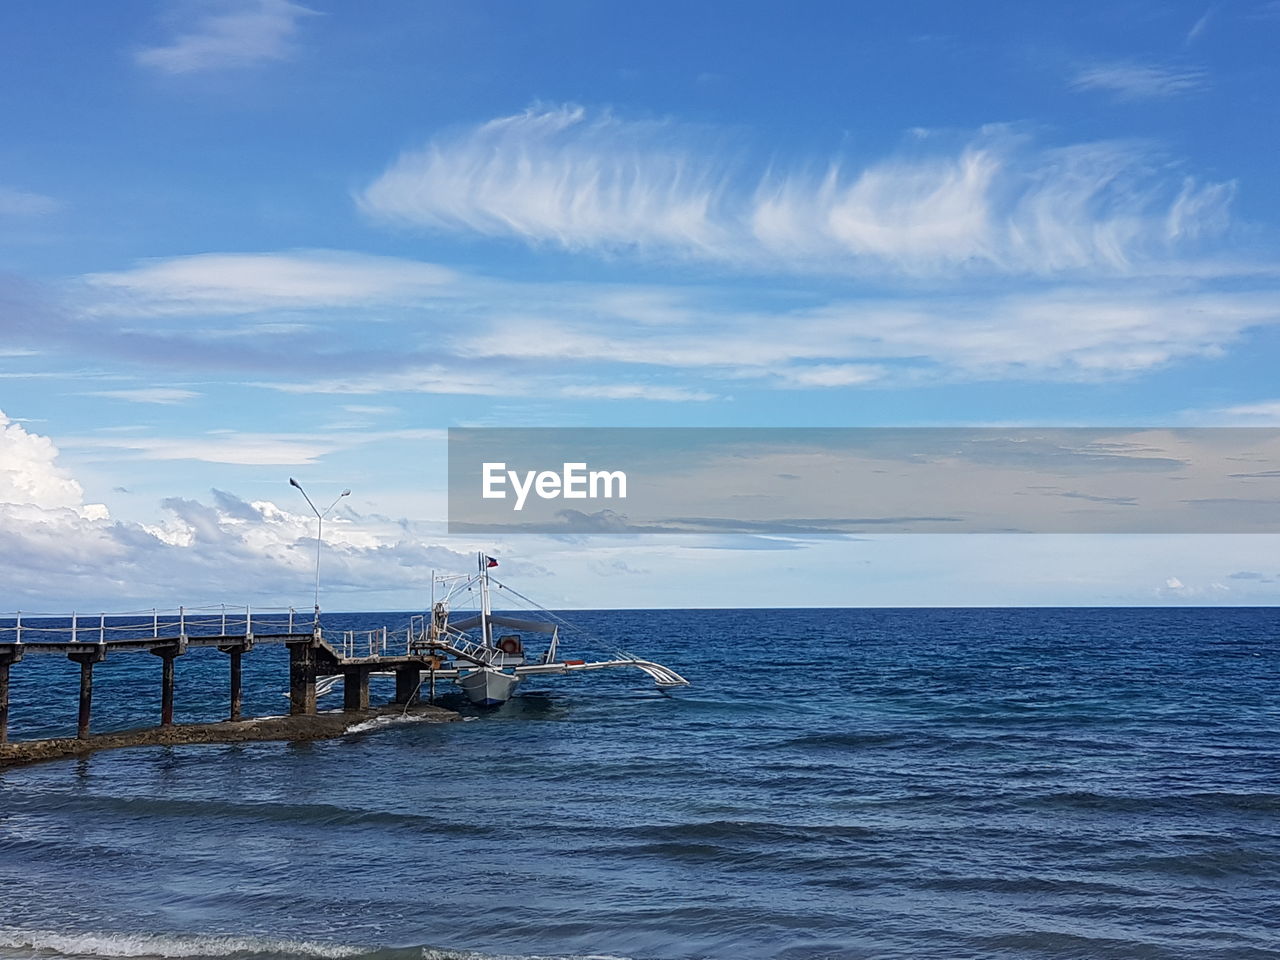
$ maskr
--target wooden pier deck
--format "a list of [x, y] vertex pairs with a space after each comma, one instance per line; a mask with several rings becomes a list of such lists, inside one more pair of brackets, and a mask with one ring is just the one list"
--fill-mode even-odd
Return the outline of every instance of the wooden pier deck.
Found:
[[[16, 753], [10, 747], [24, 746], [23, 755], [35, 753], [35, 741], [7, 746], [12, 668], [27, 656], [61, 656], [79, 665], [80, 677], [76, 740], [87, 746], [91, 739], [95, 665], [118, 654], [150, 653], [161, 660], [159, 725], [149, 739], [163, 741], [163, 732], [174, 728], [175, 662], [192, 648], [213, 648], [228, 656], [229, 684], [227, 723], [242, 724], [242, 657], [261, 644], [280, 644], [288, 648], [290, 717], [296, 718], [317, 716], [317, 684], [327, 678], [342, 678], [344, 711], [348, 716], [370, 714], [369, 679], [374, 672], [395, 674], [395, 704], [404, 707], [417, 700], [424, 672], [433, 678], [446, 654], [463, 660], [474, 659], [464, 650], [427, 640], [424, 619], [415, 616], [406, 630], [338, 631], [329, 639], [319, 625], [301, 624], [293, 609], [275, 615], [220, 605], [220, 614], [202, 617], [183, 607], [162, 619], [158, 610], [147, 616], [102, 614], [87, 623], [79, 616], [30, 618], [19, 614], [0, 627], [0, 765]], [[290, 728], [305, 733], [328, 725], [305, 722], [260, 728], [261, 736], [235, 739], [291, 739]], [[125, 734], [104, 735], [120, 740]]]

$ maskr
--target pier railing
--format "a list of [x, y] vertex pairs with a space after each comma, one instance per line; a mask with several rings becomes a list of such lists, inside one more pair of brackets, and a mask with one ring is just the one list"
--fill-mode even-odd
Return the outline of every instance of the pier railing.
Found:
[[251, 605], [205, 604], [163, 609], [155, 608], [143, 611], [57, 614], [39, 614], [17, 611], [11, 617], [0, 619], [0, 644], [52, 643], [61, 642], [105, 643], [115, 640], [174, 637], [182, 638], [215, 636], [230, 637], [311, 632], [314, 616], [308, 611], [304, 616], [293, 607], [255, 607]]

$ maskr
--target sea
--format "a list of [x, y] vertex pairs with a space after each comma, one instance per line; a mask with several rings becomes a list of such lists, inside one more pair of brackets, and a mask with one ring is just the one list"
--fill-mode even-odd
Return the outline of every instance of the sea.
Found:
[[[512, 703], [483, 713], [438, 690], [465, 720], [431, 724], [403, 716], [357, 725], [336, 741], [127, 749], [0, 771], [0, 960], [136, 958], [439, 960], [454, 957], [812, 960], [823, 958], [1280, 958], [1280, 613], [1267, 608], [1153, 609], [838, 609], [598, 611], [563, 614], [581, 629], [565, 634], [564, 654], [592, 657], [620, 648], [669, 664], [692, 683], [665, 693], [636, 671], [526, 681]], [[61, 658], [29, 656], [13, 668], [12, 737], [73, 733], [78, 669]], [[158, 715], [160, 661], [145, 654], [119, 654], [97, 669], [93, 720], [98, 731], [150, 724]], [[193, 650], [177, 661], [179, 722], [218, 719], [226, 709], [227, 659], [214, 650]], [[287, 712], [285, 652], [263, 644], [245, 658], [246, 712], [269, 715]], [[402, 627], [408, 614], [374, 613], [325, 617], [326, 629]], [[374, 698], [391, 698], [391, 683], [374, 680]], [[340, 692], [320, 704], [340, 708]]]

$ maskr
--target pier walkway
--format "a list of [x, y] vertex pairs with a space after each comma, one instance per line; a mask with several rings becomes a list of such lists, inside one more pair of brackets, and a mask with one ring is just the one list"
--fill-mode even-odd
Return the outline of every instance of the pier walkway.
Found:
[[373, 672], [395, 674], [395, 703], [409, 704], [417, 698], [424, 670], [433, 679], [446, 658], [481, 665], [493, 657], [490, 650], [458, 638], [451, 640], [429, 639], [426, 618], [415, 615], [406, 629], [325, 632], [311, 616], [302, 617], [292, 608], [257, 608], [221, 604], [120, 614], [100, 614], [89, 619], [75, 613], [67, 617], [16, 615], [0, 622], [0, 745], [7, 742], [9, 715], [11, 668], [26, 656], [45, 655], [63, 656], [80, 666], [77, 739], [90, 738], [95, 665], [116, 654], [145, 652], [160, 658], [160, 726], [169, 728], [174, 722], [175, 661], [193, 647], [212, 647], [227, 655], [230, 680], [228, 720], [241, 721], [242, 657], [260, 644], [282, 644], [288, 648], [290, 715], [316, 715], [317, 683], [324, 682], [326, 690], [342, 680], [345, 712], [369, 711], [369, 677]]

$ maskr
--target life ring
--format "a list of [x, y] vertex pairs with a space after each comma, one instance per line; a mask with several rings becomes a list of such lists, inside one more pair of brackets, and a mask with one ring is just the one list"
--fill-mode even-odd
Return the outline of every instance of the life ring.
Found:
[[498, 648], [504, 653], [510, 655], [518, 655], [522, 653], [522, 649], [520, 639], [512, 634], [499, 639], [498, 644]]

